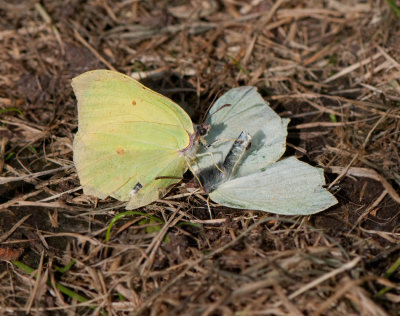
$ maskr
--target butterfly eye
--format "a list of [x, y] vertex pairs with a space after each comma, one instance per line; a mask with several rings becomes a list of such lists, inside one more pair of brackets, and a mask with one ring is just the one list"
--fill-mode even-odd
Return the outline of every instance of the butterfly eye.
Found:
[[210, 125], [204, 124], [199, 124], [201, 125], [197, 125], [196, 130], [198, 135], [201, 136], [206, 136], [208, 133], [211, 127]]

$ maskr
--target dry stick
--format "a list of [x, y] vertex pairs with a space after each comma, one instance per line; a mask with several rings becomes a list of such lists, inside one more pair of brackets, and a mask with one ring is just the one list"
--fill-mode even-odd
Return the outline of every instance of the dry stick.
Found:
[[[365, 149], [365, 148], [371, 137], [373, 132], [382, 121], [386, 118], [387, 114], [385, 114], [376, 122], [367, 135], [361, 147], [362, 150]], [[339, 180], [343, 178], [348, 170], [351, 166], [354, 161], [358, 158], [359, 154], [358, 152], [352, 159], [350, 162], [338, 177], [329, 185], [328, 189], [329, 189], [335, 185]]]
[[[333, 306], [334, 306], [334, 302], [336, 301], [354, 287], [358, 286], [367, 281], [375, 279], [372, 277], [367, 277], [362, 279], [356, 280], [352, 280], [345, 283], [344, 285], [340, 284], [336, 286], [337, 290], [333, 295], [328, 298], [322, 303], [318, 306], [318, 308], [310, 315], [313, 316], [318, 316], [325, 312], [328, 309]], [[385, 315], [387, 314], [383, 314], [381, 315]]]
[[140, 71], [131, 73], [130, 75], [133, 79], [137, 80], [141, 80], [149, 78], [154, 78], [161, 77], [163, 74], [168, 72], [169, 71], [168, 67], [163, 66], [153, 70], [147, 71]]
[[[392, 252], [395, 250], [399, 250], [400, 248], [400, 235], [399, 233], [395, 233], [382, 231], [365, 229], [362, 227], [360, 227], [359, 230], [368, 234], [372, 234], [377, 235], [382, 238], [389, 242], [397, 245], [396, 247], [390, 248], [390, 252]], [[397, 214], [389, 220], [387, 221], [391, 221], [393, 220], [400, 215], [400, 214]], [[380, 252], [380, 254], [378, 255], [387, 254], [387, 252]]]
[[285, 0], [278, 0], [269, 11], [267, 15], [261, 19], [260, 24], [261, 29], [262, 29], [269, 23], [273, 16], [281, 5]]
[[348, 262], [340, 267], [325, 274], [295, 291], [287, 298], [292, 299], [293, 299], [303, 293], [314, 287], [327, 280], [347, 270], [349, 270], [353, 268], [361, 259], [361, 257], [357, 257], [352, 260], [352, 261]]
[[4, 241], [20, 226], [32, 215], [30, 214], [28, 215], [27, 215], [18, 221], [8, 232], [3, 234], [0, 238], [0, 243]]
[[73, 193], [74, 192], [78, 191], [82, 189], [82, 186], [80, 186], [75, 188], [74, 188], [51, 196], [40, 200], [37, 202], [45, 202], [56, 199], [65, 194]]
[[61, 208], [69, 210], [73, 210], [76, 208], [72, 207], [71, 207], [63, 202], [60, 201], [56, 202], [51, 202], [45, 203], [33, 201], [16, 201], [16, 203], [9, 206], [31, 206], [49, 208]]
[[116, 69], [100, 55], [101, 54], [97, 52], [96, 49], [91, 46], [79, 33], [75, 28], [74, 30], [74, 34], [77, 40], [92, 52], [92, 54], [111, 70], [116, 71]]
[[[117, 283], [115, 287], [115, 290], [123, 295], [123, 297], [127, 298], [133, 306], [135, 309], [139, 307], [141, 303], [141, 301], [140, 297], [134, 289], [124, 287], [121, 283]], [[114, 307], [114, 303], [112, 303], [113, 305]], [[131, 277], [132, 276], [128, 277], [131, 278]]]
[[[350, 175], [358, 177], [365, 177], [376, 180], [376, 181], [381, 182], [381, 183], [388, 193], [392, 198], [394, 200], [398, 203], [400, 203], [400, 197], [399, 195], [389, 182], [382, 176], [379, 173], [372, 169], [355, 167], [350, 167], [345, 173], [348, 175]], [[339, 174], [342, 173], [345, 168], [346, 167], [332, 166], [327, 168], [330, 172]]]
[[235, 239], [223, 246], [196, 260], [190, 264], [180, 273], [158, 291], [155, 293], [148, 299], [143, 304], [139, 309], [135, 311], [134, 315], [141, 315], [144, 309], [150, 304], [158, 297], [161, 290], [166, 290], [174, 284], [185, 275], [187, 271], [188, 271], [203, 261], [212, 257], [215, 255], [224, 251], [235, 244], [239, 240], [246, 236], [252, 230], [258, 226], [264, 223], [277, 218], [269, 217], [265, 217], [267, 218], [261, 219], [253, 224], [244, 231]]
[[[248, 61], [252, 53], [256, 42], [258, 37], [256, 34], [251, 40], [248, 46], [247, 47], [245, 54], [242, 60], [242, 66], [245, 67], [246, 67]], [[238, 75], [242, 74], [241, 73], [239, 70]]]
[[303, 63], [303, 66], [308, 66], [308, 65], [313, 63], [316, 61], [321, 59], [327, 55], [331, 53], [331, 51], [335, 46], [335, 44], [331, 44], [333, 45], [329, 45], [325, 46], [320, 50], [315, 53], [310, 57], [306, 59]]
[[6, 210], [9, 207], [19, 203], [19, 201], [23, 201], [28, 198], [35, 196], [42, 192], [43, 192], [42, 188], [41, 190], [39, 190], [32, 192], [26, 194], [15, 198], [9, 201], [2, 204], [0, 204], [0, 214], [2, 210]]
[[[42, 251], [40, 261], [39, 266], [37, 270], [37, 274], [36, 279], [34, 286], [34, 287], [31, 292], [31, 294], [27, 302], [26, 307], [26, 313], [29, 314], [33, 304], [36, 294], [38, 291], [39, 286], [42, 281], [42, 273], [44, 257], [44, 251]], [[46, 283], [47, 277], [45, 277], [45, 281], [44, 284]]]
[[350, 234], [355, 228], [370, 212], [372, 210], [380, 204], [380, 203], [384, 198], [387, 194], [388, 192], [385, 188], [381, 194], [374, 202], [373, 204], [368, 207], [367, 208], [359, 217], [352, 227], [347, 233], [348, 234]]
[[384, 49], [379, 46], [377, 46], [377, 49], [381, 52], [384, 57], [400, 70], [400, 64], [394, 59], [389, 55], [388, 55]]
[[250, 43], [247, 47], [245, 54], [242, 60], [244, 67], [247, 63], [247, 62], [250, 57], [259, 36], [264, 30], [266, 26], [270, 21], [278, 9], [285, 0], [278, 0], [268, 12], [268, 14], [260, 19], [259, 25], [257, 27], [258, 30], [251, 40]]
[[106, 247], [111, 245], [107, 244], [101, 242], [97, 239], [76, 233], [61, 232], [63, 233], [58, 233], [52, 234], [48, 233], [44, 235], [43, 234], [43, 238], [65, 237], [70, 237], [78, 239], [79, 242], [88, 242], [96, 246], [99, 246]]
[[304, 316], [304, 315], [288, 298], [283, 292], [282, 288], [280, 287], [276, 281], [277, 280], [273, 280], [273, 287], [275, 292], [281, 300], [282, 305], [286, 307], [286, 308], [289, 312], [290, 315], [295, 315]]
[[[204, 260], [211, 258], [215, 255], [224, 251], [235, 244], [239, 240], [245, 236], [249, 234], [249, 232], [258, 226], [271, 220], [277, 220], [273, 217], [267, 217], [262, 219], [261, 219], [250, 226], [244, 231], [235, 239], [223, 246], [196, 260], [190, 264], [179, 274], [148, 299], [143, 304], [139, 309], [135, 311], [134, 315], [141, 315], [145, 308], [155, 300], [159, 295], [161, 290], [166, 290], [180, 279], [192, 268], [197, 265]], [[303, 287], [289, 296], [289, 299], [291, 299], [302, 293], [313, 286], [318, 284], [328, 278], [351, 268], [360, 261], [361, 257], [356, 257], [356, 258], [337, 269], [330, 272], [314, 281], [310, 283], [305, 287]]]
[[358, 158], [359, 154], [357, 153], [351, 160], [347, 166], [342, 169], [341, 173], [339, 173], [339, 176], [335, 178], [329, 186], [328, 185], [328, 190], [332, 188], [335, 184], [343, 178], [347, 173], [354, 161]]
[[364, 122], [366, 122], [374, 119], [375, 118], [371, 118], [367, 119], [349, 122], [314, 122], [299, 124], [289, 128], [290, 129], [306, 129], [318, 127], [328, 127], [347, 126], [357, 124]]
[[225, 300], [229, 298], [229, 293], [224, 293], [219, 299], [210, 304], [208, 304], [208, 307], [203, 311], [201, 315], [204, 316], [208, 316], [212, 314]]
[[[64, 302], [64, 299], [63, 294], [60, 289], [57, 289], [57, 286], [58, 288], [60, 284], [56, 281], [56, 273], [47, 273], [51, 275], [46, 279], [48, 280], [47, 284], [50, 285], [49, 292], [53, 294], [55, 296], [55, 300], [58, 302]], [[52, 270], [53, 268], [53, 261], [51, 258], [51, 262], [48, 262], [47, 264], [48, 270]]]
[[[222, 224], [226, 222], [226, 218], [222, 218], [220, 219], [203, 220], [195, 219], [190, 220], [190, 222], [195, 223], [211, 225], [217, 225]], [[256, 216], [246, 217], [241, 216], [239, 217], [235, 217], [231, 220], [236, 221], [243, 219], [248, 220], [255, 220], [256, 218]]]
[[[233, 26], [237, 26], [238, 24], [265, 16], [264, 21], [269, 22], [267, 17], [276, 10], [278, 6], [278, 2], [269, 12], [268, 16], [266, 16], [265, 11], [251, 14], [235, 19], [231, 19], [217, 23], [211, 22], [196, 22], [189, 25], [186, 23], [168, 26], [161, 29], [152, 27], [138, 27], [134, 25], [130, 26], [125, 24], [122, 29], [121, 27], [115, 27], [112, 31], [107, 32], [106, 36], [118, 36], [121, 38], [128, 38], [128, 39], [141, 41], [152, 38], [157, 35], [171, 35], [186, 30], [190, 34], [198, 34], [209, 31], [210, 29], [217, 28], [225, 29]], [[275, 28], [292, 20], [292, 17], [287, 17], [267, 25], [263, 25], [264, 30], [270, 30]], [[0, 31], [0, 39], [2, 34]]]
[[365, 149], [365, 148], [369, 141], [371, 137], [373, 132], [381, 122], [385, 119], [390, 112], [390, 108], [387, 113], [382, 116], [374, 125], [368, 133], [361, 147], [361, 149]]
[[38, 12], [44, 21], [45, 23], [49, 25], [60, 47], [61, 53], [63, 55], [65, 55], [65, 51], [61, 36], [57, 28], [53, 23], [52, 19], [51, 18], [43, 6], [38, 2], [36, 3], [35, 4], [35, 8]]
[[[272, 286], [274, 283], [274, 277], [277, 277], [276, 273], [272, 274], [268, 274], [268, 278], [265, 279], [263, 276], [263, 280], [259, 281], [255, 281], [247, 284], [245, 284], [234, 290], [233, 290], [232, 294], [230, 298], [233, 299], [236, 297], [242, 297], [247, 295], [251, 296], [251, 293], [255, 293], [257, 290], [264, 289], [264, 288]], [[274, 273], [277, 270], [273, 270]]]
[[368, 81], [371, 79], [372, 75], [381, 71], [381, 70], [385, 70], [383, 71], [387, 72], [393, 68], [395, 67], [392, 63], [391, 61], [386, 60], [377, 66], [373, 67], [373, 69], [371, 69], [363, 75], [362, 79]]
[[18, 239], [9, 241], [5, 241], [0, 244], [4, 245], [17, 245], [21, 243], [25, 243], [37, 241], [37, 238], [26, 238], [24, 239]]
[[340, 71], [334, 75], [324, 80], [323, 83], [328, 83], [337, 79], [357, 69], [370, 63], [380, 57], [383, 54], [380, 52], [372, 56], [368, 57], [361, 61], [345, 68]]
[[6, 146], [9, 140], [7, 136], [4, 137], [3, 136], [0, 142], [0, 174], [2, 173], [5, 162], [5, 158]]
[[[150, 269], [154, 262], [156, 252], [158, 249], [165, 235], [170, 227], [172, 227], [177, 224], [180, 220], [184, 215], [185, 214], [180, 214], [179, 216], [175, 218], [176, 214], [180, 211], [178, 207], [167, 222], [162, 228], [158, 234], [156, 238], [154, 238], [152, 242], [148, 247], [146, 251], [146, 254], [150, 254], [149, 255], [146, 260], [143, 264], [141, 268], [141, 273], [142, 275], [146, 268]], [[138, 261], [140, 262], [143, 257]]]
[[17, 177], [0, 177], [0, 185], [12, 182], [29, 179], [38, 177], [58, 172], [66, 169], [70, 167], [66, 166], [63, 166], [65, 167], [61, 167], [49, 170], [38, 172], [21, 176]]
[[314, 16], [325, 16], [322, 18], [325, 18], [330, 15], [333, 16], [339, 17], [344, 15], [344, 13], [334, 10], [325, 9], [319, 8], [294, 8], [292, 9], [283, 9], [279, 11], [278, 16], [281, 17], [286, 17], [288, 16], [294, 18], [298, 18]]
[[[368, 167], [370, 167], [370, 169], [366, 168], [363, 170], [375, 170], [378, 175], [382, 174], [382, 178], [384, 179], [394, 177], [396, 182], [400, 184], [400, 175], [396, 173], [389, 174], [375, 164], [364, 158], [360, 157], [358, 159]], [[347, 150], [341, 149], [327, 145], [326, 149], [332, 152], [338, 153], [342, 155], [349, 156], [354, 156], [352, 155], [354, 154]], [[374, 172], [371, 178], [372, 178], [379, 182], [381, 179]], [[359, 168], [361, 174], [363, 168]], [[391, 186], [389, 183], [389, 188], [390, 190]], [[394, 192], [396, 192], [395, 189]], [[369, 177], [371, 176], [366, 176]]]
[[9, 119], [1, 119], [0, 122], [6, 124], [19, 127], [34, 134], [40, 134], [40, 136], [44, 135], [45, 132], [46, 134], [46, 131], [44, 127], [34, 123], [30, 122], [26, 122], [16, 118], [11, 118]]
[[360, 83], [360, 87], [361, 86], [376, 93], [384, 93], [384, 91], [377, 88], [371, 85], [363, 83]]
[[18, 36], [35, 35], [41, 32], [46, 29], [47, 29], [47, 25], [41, 24], [43, 25], [37, 25], [35, 24], [34, 26], [22, 27], [15, 30], [16, 29], [12, 29], [1, 31], [0, 32], [0, 41], [4, 41], [7, 37], [10, 37], [14, 39]]
[[[332, 114], [338, 116], [343, 116], [343, 114], [341, 112], [330, 109], [330, 108], [323, 105], [320, 105], [315, 102], [314, 102], [311, 100], [307, 100], [304, 102], [306, 102], [312, 106], [313, 107], [317, 109], [319, 113], [327, 113]], [[342, 108], [344, 107], [340, 107], [340, 110], [344, 109]]]
[[[303, 99], [316, 98], [326, 98], [337, 101], [346, 102], [365, 109], [370, 110], [371, 107], [375, 111], [372, 112], [378, 113], [383, 115], [387, 112], [382, 112], [387, 111], [388, 107], [384, 105], [370, 102], [356, 100], [350, 99], [344, 97], [328, 95], [324, 94], [312, 93], [298, 93], [300, 94], [284, 95], [277, 95], [271, 96], [266, 99], [270, 100], [293, 99], [298, 99], [305, 98]], [[400, 118], [400, 116], [392, 114], [387, 116], [395, 118]], [[384, 111], [375, 110], [377, 109], [382, 109]]]

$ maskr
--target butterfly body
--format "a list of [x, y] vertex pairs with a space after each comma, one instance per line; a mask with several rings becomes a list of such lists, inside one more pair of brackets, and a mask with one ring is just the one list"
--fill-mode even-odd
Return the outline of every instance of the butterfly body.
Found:
[[242, 131], [238, 137], [234, 142], [230, 150], [226, 156], [223, 162], [221, 162], [217, 165], [212, 165], [200, 171], [198, 175], [202, 188], [205, 193], [210, 193], [217, 189], [219, 186], [221, 184], [228, 181], [235, 172], [238, 166], [242, 160], [245, 154], [251, 146], [251, 135], [245, 131]]

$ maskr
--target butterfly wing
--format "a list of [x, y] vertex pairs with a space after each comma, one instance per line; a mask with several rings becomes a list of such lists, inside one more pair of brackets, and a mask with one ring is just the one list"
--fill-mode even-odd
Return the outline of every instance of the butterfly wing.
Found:
[[[209, 133], [205, 138], [211, 146], [207, 149], [200, 150], [194, 169], [198, 171], [219, 163], [223, 161], [231, 147], [233, 142], [244, 129], [252, 136], [251, 147], [238, 168], [235, 177], [244, 176], [259, 171], [279, 159], [285, 151], [288, 119], [282, 119], [269, 107], [267, 102], [262, 98], [255, 87], [249, 87], [248, 86], [231, 89], [217, 100], [210, 110], [206, 123], [211, 125], [211, 129]], [[212, 157], [206, 153], [213, 153]]]
[[218, 188], [209, 195], [212, 200], [220, 204], [234, 208], [256, 210], [285, 215], [307, 215], [316, 213], [328, 208], [337, 203], [336, 198], [330, 193], [322, 187], [325, 183], [322, 169], [313, 167], [292, 157], [290, 157], [271, 165], [264, 171], [227, 181], [219, 185]]
[[[115, 72], [104, 70], [95, 70], [83, 74], [73, 79], [72, 85], [78, 101], [78, 132], [75, 137], [73, 146], [74, 152], [74, 162], [85, 193], [104, 198], [109, 195], [123, 201], [129, 201], [128, 206], [134, 208], [147, 204], [157, 199], [172, 184], [178, 182], [187, 168], [185, 158], [178, 152], [190, 145], [190, 134], [194, 133], [191, 119], [179, 106], [169, 99], [147, 88], [128, 76]], [[132, 190], [138, 182], [142, 187], [137, 193]]]

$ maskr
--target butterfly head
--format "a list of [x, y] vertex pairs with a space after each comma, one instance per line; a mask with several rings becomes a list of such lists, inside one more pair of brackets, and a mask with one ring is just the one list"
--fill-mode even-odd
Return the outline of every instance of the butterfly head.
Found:
[[190, 135], [190, 142], [188, 146], [182, 150], [180, 152], [186, 157], [187, 157], [188, 161], [192, 161], [195, 157], [200, 143], [202, 143], [203, 144], [207, 142], [202, 137], [206, 136], [211, 126], [206, 124], [198, 124], [200, 125], [195, 125], [194, 128], [195, 132], [194, 133]]
[[199, 124], [194, 126], [195, 128], [195, 133], [198, 138], [203, 137], [207, 135], [211, 127], [212, 126], [202, 123], [204, 124]]

